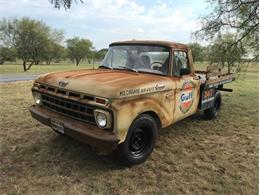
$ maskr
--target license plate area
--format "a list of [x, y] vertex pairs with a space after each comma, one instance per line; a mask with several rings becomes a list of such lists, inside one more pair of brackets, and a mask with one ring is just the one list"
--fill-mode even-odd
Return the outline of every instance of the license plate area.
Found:
[[60, 121], [56, 119], [51, 119], [51, 126], [53, 130], [58, 132], [64, 134], [64, 124]]

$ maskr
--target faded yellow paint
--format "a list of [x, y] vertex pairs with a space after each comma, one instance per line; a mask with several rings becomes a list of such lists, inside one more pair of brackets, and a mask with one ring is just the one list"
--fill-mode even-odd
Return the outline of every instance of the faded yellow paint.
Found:
[[[59, 88], [59, 83], [62, 79], [68, 81], [68, 84], [64, 87], [62, 89], [76, 92], [82, 94], [88, 94], [92, 96], [105, 98], [109, 100], [109, 105], [105, 106], [113, 111], [113, 130], [120, 143], [125, 140], [128, 130], [134, 120], [142, 113], [147, 112], [153, 112], [158, 118], [163, 128], [196, 112], [199, 100], [199, 80], [195, 80], [195, 72], [193, 68], [191, 53], [190, 49], [184, 45], [171, 42], [151, 41], [129, 41], [127, 42], [113, 43], [116, 44], [139, 44], [139, 43], [163, 45], [171, 48], [172, 52], [175, 49], [182, 50], [188, 52], [189, 61], [192, 72], [190, 74], [180, 78], [173, 78], [170, 72], [169, 75], [165, 76], [119, 70], [100, 69], [94, 70], [77, 70], [62, 72], [51, 73], [43, 75], [36, 79], [34, 83], [42, 84]], [[180, 109], [180, 97], [184, 81], [189, 81], [193, 83], [193, 102], [191, 108], [184, 114]], [[81, 98], [77, 99], [73, 98], [74, 101], [85, 102]], [[171, 53], [169, 66], [172, 67], [172, 55]], [[89, 103], [95, 106], [95, 102], [90, 102]]]

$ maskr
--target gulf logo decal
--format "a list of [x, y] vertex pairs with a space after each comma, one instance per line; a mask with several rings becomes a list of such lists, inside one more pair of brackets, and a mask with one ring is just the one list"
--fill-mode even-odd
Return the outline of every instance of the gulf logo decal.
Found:
[[180, 95], [180, 109], [183, 113], [187, 113], [190, 109], [192, 106], [194, 99], [193, 100], [194, 92], [194, 84], [189, 80], [183, 83], [182, 89]]

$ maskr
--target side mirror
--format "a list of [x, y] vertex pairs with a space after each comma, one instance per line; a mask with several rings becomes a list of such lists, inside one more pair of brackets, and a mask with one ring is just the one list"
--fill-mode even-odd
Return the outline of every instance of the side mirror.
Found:
[[188, 68], [181, 68], [180, 72], [180, 76], [190, 74], [191, 72], [192, 71]]

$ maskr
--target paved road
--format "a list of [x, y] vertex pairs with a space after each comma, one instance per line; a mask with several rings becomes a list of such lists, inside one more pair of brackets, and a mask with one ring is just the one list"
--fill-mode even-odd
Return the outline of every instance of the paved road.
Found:
[[38, 75], [0, 75], [0, 82], [10, 82], [19, 81], [34, 80], [36, 78], [37, 78]]

